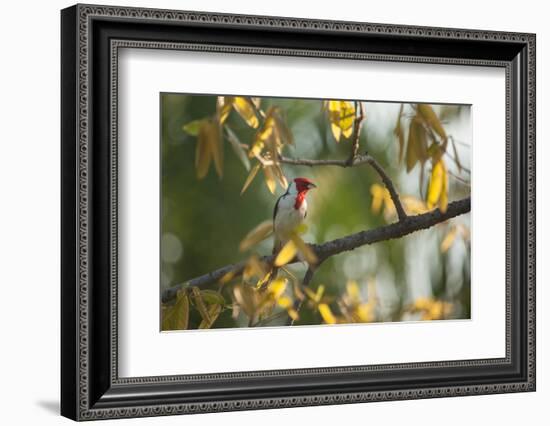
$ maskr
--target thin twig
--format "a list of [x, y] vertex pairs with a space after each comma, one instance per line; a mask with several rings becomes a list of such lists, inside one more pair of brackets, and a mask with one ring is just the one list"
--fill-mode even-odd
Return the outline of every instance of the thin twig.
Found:
[[396, 209], [398, 216], [400, 221], [406, 220], [407, 215], [403, 207], [398, 194], [394, 186], [392, 181], [377, 161], [372, 157], [370, 157], [369, 164], [374, 168], [381, 178], [389, 192]]
[[[461, 163], [461, 170], [467, 173], [467, 174], [471, 174], [471, 170], [463, 165]], [[452, 156], [449, 152], [445, 151], [445, 155], [446, 155], [452, 160], [456, 163], [456, 160], [454, 156]]]
[[464, 184], [465, 185], [471, 185], [471, 183], [463, 178], [457, 175], [449, 170], [447, 170], [447, 173], [452, 177], [458, 181]]
[[[311, 244], [310, 246], [318, 259], [318, 264], [330, 257], [345, 252], [350, 251], [362, 246], [392, 239], [396, 239], [420, 230], [426, 229], [459, 215], [469, 212], [471, 207], [470, 202], [470, 196], [461, 200], [449, 203], [446, 212], [442, 213], [438, 208], [429, 212], [414, 216], [409, 216], [404, 220], [384, 226], [359, 232], [321, 244]], [[207, 288], [218, 283], [225, 276], [230, 273], [234, 277], [241, 275], [247, 262], [243, 261], [235, 264], [228, 265], [203, 275], [173, 286], [163, 291], [161, 301], [165, 303], [175, 297], [179, 289], [185, 287], [196, 286], [202, 288]], [[267, 265], [273, 265], [275, 255], [268, 255], [259, 259]], [[288, 264], [302, 262], [297, 256]]]
[[[308, 287], [313, 278], [315, 272], [315, 268], [309, 267], [306, 272], [303, 279], [302, 286], [303, 288]], [[296, 299], [294, 302], [293, 308], [298, 314], [300, 311], [304, 301], [301, 299]], [[291, 326], [295, 323], [293, 318], [289, 316], [287, 320], [287, 324], [285, 324]], [[320, 265], [318, 264], [317, 263], [316, 268]]]
[[396, 209], [400, 221], [405, 220], [407, 216], [394, 185], [390, 177], [386, 173], [382, 167], [372, 156], [366, 154], [355, 156], [351, 163], [347, 160], [337, 160], [333, 159], [321, 160], [304, 159], [279, 156], [279, 161], [285, 164], [300, 165], [312, 167], [317, 166], [327, 166], [350, 167], [358, 166], [364, 164], [368, 164], [375, 169], [389, 192]]
[[355, 116], [354, 125], [353, 138], [351, 150], [347, 163], [351, 165], [358, 154], [360, 138], [361, 128], [364, 117], [363, 102], [355, 102], [355, 110], [358, 111], [356, 118]]

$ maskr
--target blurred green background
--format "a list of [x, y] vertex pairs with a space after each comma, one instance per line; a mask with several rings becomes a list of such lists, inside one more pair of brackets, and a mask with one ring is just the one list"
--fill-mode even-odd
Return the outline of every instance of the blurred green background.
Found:
[[[161, 195], [161, 290], [226, 265], [246, 259], [247, 254], [239, 252], [239, 244], [245, 235], [259, 223], [272, 217], [274, 203], [284, 191], [279, 185], [275, 195], [268, 190], [261, 171], [244, 194], [240, 194], [248, 172], [227, 141], [223, 140], [224, 164], [223, 178], [218, 177], [212, 165], [205, 179], [198, 180], [195, 165], [196, 136], [188, 135], [182, 128], [186, 123], [216, 114], [216, 96], [163, 93], [161, 97], [162, 188]], [[320, 266], [310, 286], [314, 290], [323, 283], [326, 295], [337, 297], [346, 292], [346, 282], [355, 279], [365, 302], [376, 297], [376, 321], [395, 321], [429, 319], [406, 309], [417, 301], [440, 300], [452, 304], [452, 311], [445, 318], [470, 318], [470, 243], [465, 232], [457, 234], [447, 250], [442, 250], [442, 243], [456, 225], [469, 231], [471, 218], [468, 214], [397, 240], [383, 242], [331, 257]], [[308, 195], [309, 210], [307, 219], [308, 231], [303, 237], [306, 242], [321, 243], [362, 230], [382, 226], [389, 223], [383, 214], [372, 210], [371, 185], [381, 184], [379, 176], [367, 165], [352, 168], [291, 166], [282, 164], [287, 180], [300, 176], [310, 178], [319, 187]], [[405, 165], [399, 161], [399, 146], [394, 130], [401, 103], [364, 102], [365, 118], [360, 139], [360, 153], [367, 152], [378, 160], [392, 178], [400, 195], [424, 200], [430, 171], [428, 166], [421, 181], [419, 165], [407, 174]], [[261, 108], [267, 110], [270, 105], [278, 105], [283, 112], [295, 142], [283, 150], [284, 156], [317, 159], [347, 159], [350, 149], [350, 140], [335, 141], [321, 100], [261, 98]], [[469, 106], [433, 105], [448, 134], [453, 136], [461, 165], [467, 170], [471, 161], [471, 119]], [[451, 158], [446, 159], [449, 175], [449, 202], [470, 196], [470, 175], [457, 167]], [[226, 122], [243, 143], [251, 143], [256, 131], [233, 111]], [[246, 326], [246, 319], [241, 315], [233, 319], [230, 309], [224, 310], [213, 328]], [[299, 324], [318, 324], [322, 322], [318, 311], [305, 309], [301, 314]], [[271, 254], [272, 238], [255, 247], [260, 255]], [[288, 267], [299, 278], [306, 272], [304, 265]], [[412, 113], [412, 106], [403, 104], [404, 123]], [[191, 329], [200, 321], [200, 315], [191, 312]], [[269, 325], [283, 324], [284, 320]]]

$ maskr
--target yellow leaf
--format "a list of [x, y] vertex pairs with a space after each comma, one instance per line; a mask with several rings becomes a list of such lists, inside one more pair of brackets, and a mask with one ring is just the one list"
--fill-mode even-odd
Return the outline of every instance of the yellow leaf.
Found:
[[295, 256], [297, 252], [297, 247], [293, 240], [289, 240], [282, 248], [277, 255], [274, 264], [279, 267], [284, 265], [291, 261]]
[[346, 101], [341, 101], [331, 100], [327, 102], [327, 106], [329, 118], [331, 125], [331, 129], [336, 142], [339, 142], [342, 135], [346, 138], [348, 138], [352, 135], [355, 118], [355, 108], [352, 102]]
[[287, 313], [292, 320], [296, 321], [299, 319], [299, 315], [297, 311], [295, 309], [291, 308], [289, 309], [287, 309]]
[[255, 107], [259, 109], [261, 105], [261, 102], [262, 98], [258, 97], [251, 97], [250, 99], [255, 106]]
[[214, 161], [215, 168], [217, 173], [219, 177], [223, 177], [223, 161], [224, 157], [222, 141], [219, 124], [213, 121], [208, 121], [203, 127], [208, 133], [209, 142], [211, 145], [211, 150]]
[[347, 294], [349, 297], [352, 304], [356, 304], [360, 303], [361, 299], [360, 290], [358, 284], [355, 280], [349, 280], [347, 283], [346, 288]]
[[308, 227], [306, 223], [304, 222], [303, 222], [295, 228], [294, 232], [296, 232], [296, 234], [301, 235], [305, 234], [308, 230]]
[[235, 97], [233, 100], [233, 106], [235, 110], [245, 121], [249, 126], [253, 128], [257, 128], [259, 124], [259, 120], [258, 119], [255, 112], [255, 108], [249, 98], [243, 97]]
[[398, 156], [399, 162], [401, 162], [403, 157], [404, 145], [405, 144], [404, 139], [404, 132], [401, 123], [401, 119], [403, 111], [403, 104], [401, 104], [399, 112], [397, 119], [396, 125], [394, 129], [394, 135], [398, 138], [399, 148], [399, 152]]
[[437, 204], [440, 199], [443, 189], [444, 182], [443, 184], [444, 177], [446, 173], [444, 167], [443, 161], [441, 160], [433, 165], [429, 184], [427, 194], [427, 204], [429, 209], [433, 208]]
[[410, 172], [414, 167], [418, 161], [418, 158], [416, 154], [417, 134], [417, 125], [415, 121], [411, 120], [409, 127], [409, 131], [407, 144], [406, 157], [405, 159], [407, 172]]
[[233, 269], [225, 274], [220, 278], [219, 283], [223, 285], [229, 282], [235, 277], [236, 273]]
[[457, 229], [456, 227], [452, 227], [450, 231], [445, 237], [441, 243], [440, 248], [443, 253], [447, 252], [452, 245], [456, 238], [457, 234]]
[[318, 309], [325, 323], [330, 324], [335, 324], [337, 321], [330, 308], [327, 304], [323, 303], [319, 304]]
[[384, 199], [384, 192], [385, 188], [378, 184], [373, 184], [370, 189], [372, 197], [372, 202], [371, 209], [374, 214], [376, 214], [380, 213]]
[[271, 282], [268, 288], [270, 295], [277, 299], [285, 292], [288, 281], [287, 279], [280, 277]]
[[253, 144], [250, 149], [248, 155], [249, 158], [253, 158], [259, 156], [263, 149], [265, 145], [263, 141], [261, 139], [257, 139]]
[[275, 192], [276, 187], [276, 183], [274, 175], [272, 168], [272, 166], [264, 166], [263, 168], [265, 179], [265, 181], [266, 185], [272, 194], [276, 193]]
[[282, 296], [277, 299], [277, 304], [284, 309], [287, 309], [292, 307], [293, 305], [292, 300], [287, 296]]
[[270, 153], [271, 158], [273, 159], [277, 158], [277, 153], [281, 150], [279, 149], [282, 145], [282, 141], [276, 125], [275, 119], [270, 115], [268, 115], [265, 120], [262, 132], [260, 132], [258, 136], [268, 149]]
[[273, 167], [273, 170], [282, 188], [285, 189], [288, 187], [288, 182], [279, 164], [275, 164]]
[[325, 286], [321, 284], [322, 285], [319, 285], [315, 294], [314, 295], [314, 301], [318, 303], [320, 302], [324, 294]]
[[370, 322], [374, 320], [374, 316], [372, 304], [364, 303], [357, 306], [357, 307], [355, 311], [358, 317], [361, 322]]
[[252, 169], [246, 179], [242, 189], [241, 191], [241, 195], [244, 193], [251, 183], [257, 174], [262, 164], [258, 163]]
[[220, 124], [224, 124], [231, 110], [233, 101], [233, 97], [228, 97], [218, 96], [217, 99], [216, 107], [218, 121]]
[[429, 298], [418, 298], [414, 303], [410, 309], [414, 312], [418, 312], [422, 313], [421, 320], [437, 320], [445, 318], [452, 313], [454, 307], [452, 303], [446, 302], [440, 300], [436, 300]]
[[268, 220], [261, 223], [248, 233], [245, 237], [241, 242], [239, 247], [240, 251], [244, 251], [248, 249], [257, 244], [265, 239], [270, 236], [273, 230], [273, 224], [271, 220]]
[[425, 213], [429, 210], [426, 205], [423, 201], [411, 196], [403, 196], [401, 199], [402, 202], [407, 214], [420, 214]]
[[208, 172], [208, 171], [212, 157], [210, 135], [208, 131], [203, 124], [199, 130], [199, 132], [196, 149], [195, 156], [195, 166], [198, 180], [204, 178]]
[[236, 301], [242, 309], [245, 314], [249, 317], [255, 316], [258, 307], [259, 301], [259, 294], [256, 289], [244, 284], [234, 286], [233, 293]]
[[279, 108], [275, 107], [271, 107], [268, 111], [262, 127], [256, 134], [254, 142], [249, 153], [249, 157], [257, 156], [262, 153], [263, 149], [267, 148], [270, 154], [271, 160], [276, 160], [284, 143], [292, 143], [292, 136], [281, 116]]
[[339, 142], [340, 140], [341, 133], [341, 129], [337, 124], [331, 123], [331, 130], [336, 141]]
[[265, 262], [261, 261], [257, 255], [253, 253], [249, 258], [246, 265], [245, 272], [249, 277], [254, 276], [259, 278], [263, 277], [270, 272]]
[[438, 160], [443, 166], [442, 192], [439, 201], [439, 208], [442, 213], [444, 213], [447, 211], [448, 203], [448, 174], [442, 159]]
[[416, 117], [411, 120], [409, 128], [409, 132], [406, 155], [406, 160], [407, 172], [410, 172], [418, 162], [424, 163], [428, 157], [427, 148], [427, 137], [426, 132], [419, 119]]
[[311, 265], [315, 265], [318, 261], [318, 259], [316, 255], [309, 245], [304, 242], [301, 237], [294, 232], [291, 236], [291, 239], [294, 243], [297, 249], [303, 256], [307, 263]]
[[269, 271], [262, 277], [257, 281], [256, 286], [258, 288], [263, 289], [265, 284], [266, 284], [272, 275], [272, 271]]
[[277, 107], [271, 107], [269, 111], [268, 110], [268, 115], [272, 116], [275, 122], [275, 126], [279, 135], [281, 142], [286, 144], [293, 145], [294, 143], [292, 134], [286, 123], [284, 119], [283, 114], [281, 109]]
[[318, 303], [320, 302], [323, 296], [325, 288], [323, 284], [319, 285], [315, 293], [308, 287], [304, 287], [303, 289], [306, 294], [313, 302]]
[[439, 135], [442, 140], [445, 140], [447, 137], [446, 133], [439, 119], [435, 113], [432, 107], [428, 104], [417, 104], [418, 111], [422, 117], [435, 132]]
[[308, 287], [304, 287], [303, 289], [306, 294], [311, 300], [316, 301], [316, 293]]
[[463, 239], [468, 240], [470, 240], [471, 237], [469, 229], [465, 226], [461, 224], [458, 224], [457, 227]]
[[188, 328], [189, 308], [189, 301], [186, 290], [181, 290], [177, 293], [176, 301], [172, 306], [168, 306], [163, 309], [162, 322], [162, 330], [183, 330]]

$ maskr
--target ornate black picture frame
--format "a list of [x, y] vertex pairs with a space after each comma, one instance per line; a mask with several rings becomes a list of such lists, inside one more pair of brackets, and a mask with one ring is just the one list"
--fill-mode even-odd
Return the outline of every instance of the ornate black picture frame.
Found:
[[[535, 35], [528, 34], [252, 16], [85, 5], [76, 5], [61, 11], [62, 47], [62, 276], [61, 299], [62, 341], [61, 414], [75, 420], [148, 416], [330, 404], [513, 392], [535, 391]], [[402, 364], [393, 364], [176, 376], [118, 378], [117, 328], [117, 54], [120, 47], [209, 51], [378, 61], [415, 62], [432, 64], [481, 65], [506, 69], [506, 177], [506, 240], [506, 354], [505, 358]]]

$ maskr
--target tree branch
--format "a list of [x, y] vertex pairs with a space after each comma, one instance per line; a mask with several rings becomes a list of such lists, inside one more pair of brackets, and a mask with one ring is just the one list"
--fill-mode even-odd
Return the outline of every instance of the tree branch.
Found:
[[355, 102], [355, 109], [358, 113], [354, 121], [354, 126], [352, 146], [350, 154], [347, 161], [348, 164], [352, 164], [358, 153], [359, 147], [361, 127], [364, 119], [364, 113], [363, 106], [362, 102]]
[[[461, 200], [449, 203], [447, 210], [444, 214], [438, 209], [422, 214], [414, 216], [407, 216], [404, 220], [377, 228], [363, 231], [321, 244], [311, 244], [310, 246], [318, 258], [318, 265], [330, 257], [362, 246], [393, 239], [399, 238], [417, 231], [429, 228], [437, 224], [470, 211], [471, 205], [469, 196]], [[241, 262], [234, 264], [228, 265], [167, 289], [162, 292], [162, 302], [167, 302], [175, 297], [179, 289], [188, 286], [193, 286], [205, 288], [219, 282], [226, 274], [231, 273], [235, 276], [242, 274], [246, 262]], [[275, 255], [262, 256], [261, 260], [270, 266], [274, 263]], [[296, 257], [289, 263], [296, 263], [302, 261]]]
[[317, 160], [293, 158], [279, 156], [279, 162], [286, 164], [299, 165], [312, 167], [317, 166], [325, 166], [352, 167], [364, 164], [368, 164], [375, 170], [382, 180], [389, 192], [396, 209], [400, 221], [405, 220], [407, 216], [394, 185], [391, 179], [382, 167], [372, 156], [366, 154], [355, 156], [351, 163], [347, 160], [336, 160], [332, 159], [322, 160]]

